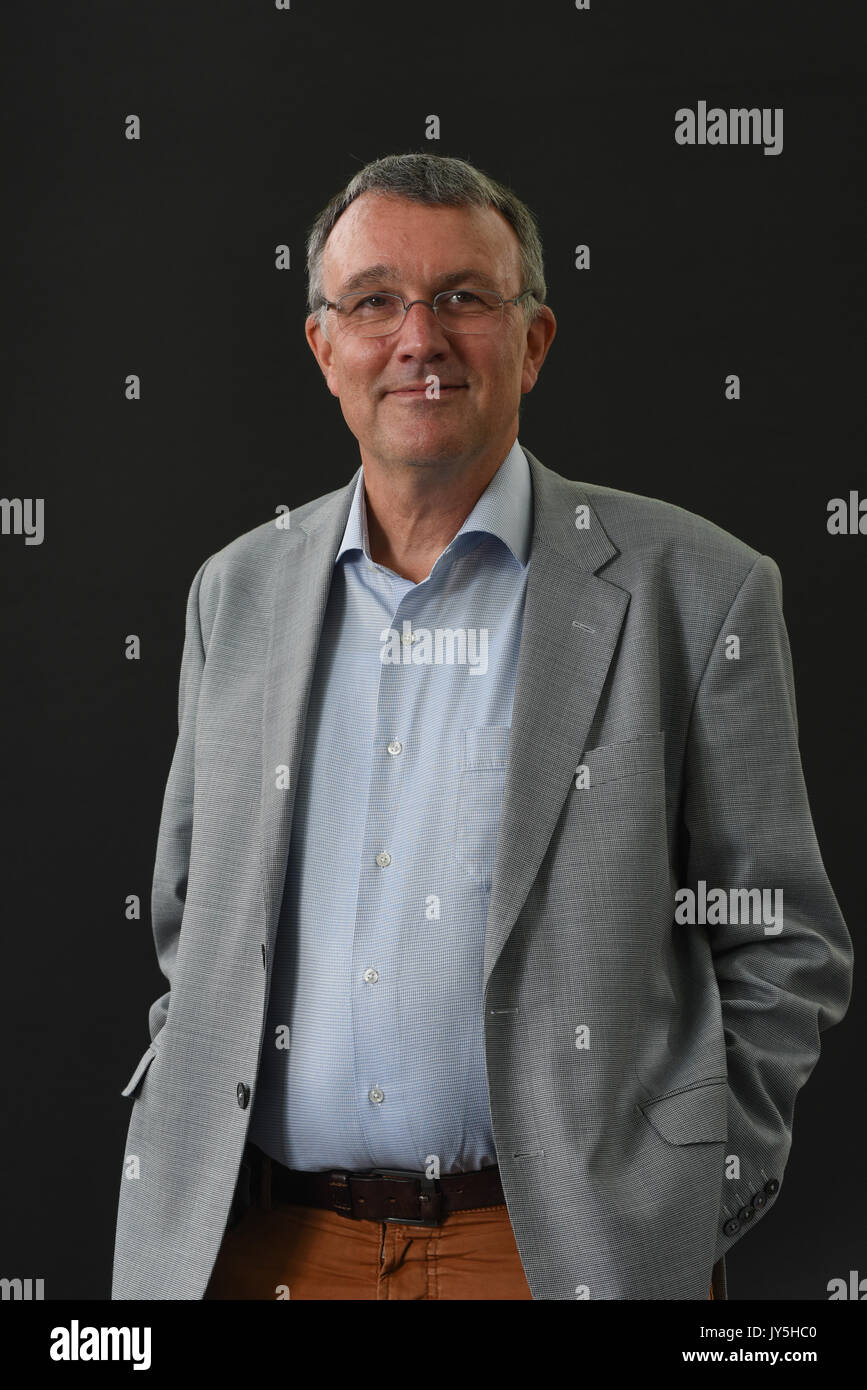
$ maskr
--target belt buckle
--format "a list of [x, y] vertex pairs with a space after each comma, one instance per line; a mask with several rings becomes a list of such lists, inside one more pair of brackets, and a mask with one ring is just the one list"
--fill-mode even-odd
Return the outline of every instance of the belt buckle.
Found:
[[436, 1180], [416, 1171], [381, 1168], [370, 1169], [371, 1176], [394, 1176], [412, 1179], [421, 1186], [416, 1198], [421, 1202], [423, 1196], [430, 1198], [430, 1214], [428, 1218], [406, 1218], [398, 1216], [391, 1216], [382, 1218], [385, 1222], [404, 1225], [433, 1226], [441, 1224], [442, 1193], [437, 1189]]

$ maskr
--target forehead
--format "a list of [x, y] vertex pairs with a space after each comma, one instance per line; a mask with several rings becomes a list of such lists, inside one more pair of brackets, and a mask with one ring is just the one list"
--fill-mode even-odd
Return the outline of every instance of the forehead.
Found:
[[347, 281], [370, 266], [389, 266], [398, 272], [402, 285], [431, 283], [461, 268], [477, 268], [489, 282], [510, 290], [520, 277], [520, 250], [517, 236], [507, 220], [493, 207], [458, 207], [422, 204], [386, 195], [366, 193], [355, 200], [336, 223], [326, 243], [322, 262], [323, 282], [329, 294], [338, 293]]

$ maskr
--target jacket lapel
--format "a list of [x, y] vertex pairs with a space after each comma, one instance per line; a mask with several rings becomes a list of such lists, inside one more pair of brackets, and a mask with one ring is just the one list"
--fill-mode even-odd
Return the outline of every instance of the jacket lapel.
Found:
[[[286, 873], [294, 802], [303, 747], [305, 723], [321, 631], [324, 621], [337, 550], [344, 533], [360, 468], [347, 485], [318, 507], [310, 518], [285, 532], [285, 551], [278, 563], [274, 584], [272, 617], [264, 683], [262, 725], [261, 865], [268, 953], [272, 958]], [[278, 789], [278, 767], [288, 768], [288, 788]]]
[[[586, 742], [629, 604], [629, 593], [596, 576], [595, 571], [618, 552], [581, 487], [546, 468], [525, 448], [531, 470], [534, 501], [534, 523], [522, 633], [512, 713], [512, 730], [485, 937], [483, 989], [488, 981], [539, 870]], [[576, 505], [586, 505], [589, 525], [580, 531], [575, 524]]]

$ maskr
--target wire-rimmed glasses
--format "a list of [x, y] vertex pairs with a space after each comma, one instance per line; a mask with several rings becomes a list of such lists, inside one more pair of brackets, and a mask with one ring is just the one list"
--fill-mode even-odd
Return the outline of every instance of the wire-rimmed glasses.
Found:
[[442, 328], [449, 333], [470, 334], [494, 333], [501, 325], [506, 304], [518, 304], [525, 296], [535, 293], [529, 288], [506, 300], [496, 292], [488, 289], [464, 287], [440, 291], [432, 302], [421, 299], [406, 302], [401, 295], [383, 291], [357, 291], [340, 296], [336, 302], [321, 298], [320, 305], [336, 312], [342, 330], [360, 337], [388, 336], [400, 328], [410, 307], [420, 302], [431, 308]]

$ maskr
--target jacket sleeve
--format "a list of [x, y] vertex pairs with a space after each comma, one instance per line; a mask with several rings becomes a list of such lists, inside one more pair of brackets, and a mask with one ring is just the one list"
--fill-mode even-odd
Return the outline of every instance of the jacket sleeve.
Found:
[[[774, 1203], [789, 1155], [795, 1098], [814, 1068], [820, 1052], [820, 1033], [844, 1017], [852, 986], [852, 943], [820, 856], [801, 765], [791, 654], [783, 615], [780, 570], [769, 556], [759, 556], [744, 580], [719, 630], [695, 697], [686, 747], [684, 817], [689, 836], [687, 884], [695, 890], [700, 879], [710, 889], [781, 889], [782, 924], [754, 923], [754, 911], [737, 914], [746, 921], [683, 930], [707, 929], [719, 989], [728, 1073], [728, 1130], [715, 1260], [719, 1259]], [[739, 659], [730, 656], [733, 636], [740, 640]]]
[[[186, 897], [193, 823], [195, 734], [199, 692], [205, 661], [199, 606], [199, 593], [207, 559], [195, 575], [187, 599], [184, 642], [179, 683], [178, 716], [178, 736], [164, 794], [156, 853], [151, 899], [152, 928], [159, 968], [171, 986]], [[165, 1024], [170, 1004], [170, 989], [150, 1006], [149, 1025], [152, 1041]]]

